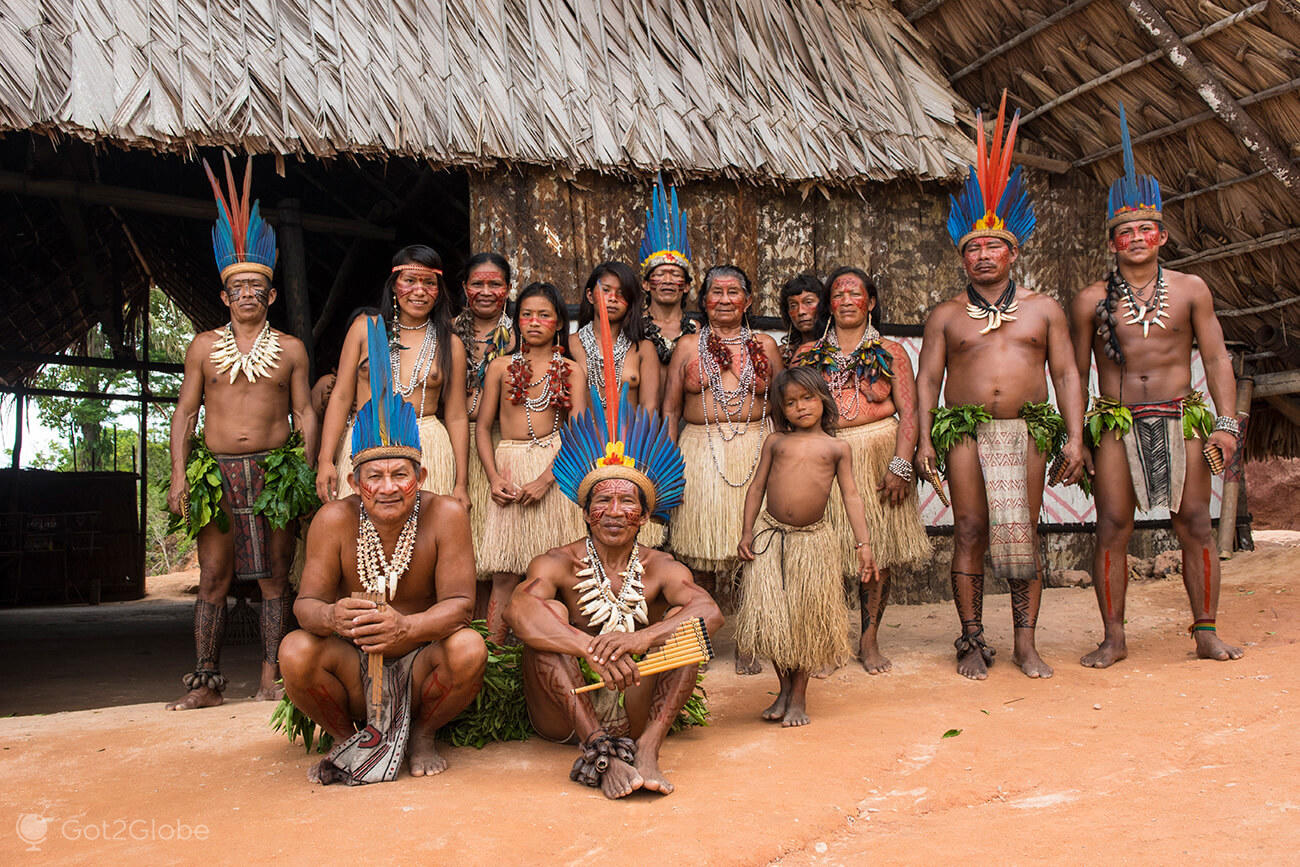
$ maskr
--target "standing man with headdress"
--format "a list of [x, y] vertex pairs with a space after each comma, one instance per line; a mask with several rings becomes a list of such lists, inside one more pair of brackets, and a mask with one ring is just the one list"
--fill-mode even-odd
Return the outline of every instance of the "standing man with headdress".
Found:
[[[407, 754], [412, 776], [436, 775], [448, 765], [435, 749], [435, 734], [475, 698], [484, 677], [488, 651], [482, 638], [470, 625], [475, 589], [474, 561], [467, 510], [457, 499], [420, 490], [426, 476], [415, 408], [393, 391], [390, 365], [373, 363], [368, 370], [369, 398], [359, 411], [352, 432], [350, 485], [356, 493], [324, 504], [313, 520], [307, 543], [307, 560], [294, 612], [302, 627], [285, 638], [282, 651], [285, 687], [291, 702], [334, 737], [337, 744], [309, 775], [322, 784], [340, 781], [352, 785], [393, 780]], [[390, 342], [381, 321], [366, 317], [367, 341], [370, 357], [383, 358]]]
[[1162, 223], [1160, 186], [1154, 177], [1136, 173], [1123, 104], [1119, 105], [1124, 173], [1110, 188], [1107, 227], [1115, 267], [1105, 280], [1091, 284], [1077, 295], [1072, 305], [1074, 345], [1079, 373], [1085, 383], [1095, 355], [1101, 389], [1086, 417], [1092, 449], [1088, 470], [1093, 475], [1097, 518], [1097, 541], [1093, 564], [1094, 584], [1104, 624], [1104, 640], [1080, 660], [1085, 667], [1105, 668], [1127, 656], [1124, 627], [1128, 542], [1133, 530], [1134, 509], [1168, 508], [1182, 548], [1182, 573], [1194, 620], [1190, 628], [1198, 657], [1221, 660], [1241, 658], [1243, 651], [1220, 640], [1215, 623], [1220, 584], [1219, 558], [1210, 520], [1211, 477], [1231, 459], [1238, 446], [1239, 422], [1235, 415], [1212, 415], [1201, 393], [1190, 386], [1193, 342], [1199, 347], [1211, 396], [1218, 412], [1235, 406], [1236, 384], [1210, 290], [1201, 277], [1163, 269], [1158, 255], [1169, 236]]
[[[1019, 112], [1013, 119], [1003, 146], [1005, 92], [990, 152], [986, 151], [983, 118], [977, 111], [977, 158], [960, 198], [953, 198], [948, 227], [969, 281], [964, 295], [938, 304], [926, 321], [917, 379], [918, 402], [923, 420], [917, 457], [918, 469], [938, 488], [945, 465], [952, 496], [954, 545], [951, 578], [963, 632], [955, 642], [959, 674], [984, 680], [995, 651], [984, 640], [982, 619], [984, 551], [989, 550], [994, 568], [1010, 584], [1015, 638], [1014, 662], [1030, 677], [1050, 677], [1053, 672], [1035, 649], [1035, 630], [1043, 583], [1037, 531], [1047, 461], [1059, 450], [1063, 460], [1054, 466], [1053, 481], [1072, 483], [1082, 476], [1082, 395], [1064, 311], [1054, 299], [1016, 285], [1010, 270], [1035, 225], [1035, 215], [1023, 187], [1020, 168], [1009, 171]], [[1044, 364], [1048, 365], [1065, 420], [1049, 404]], [[945, 408], [938, 408], [939, 393], [946, 371]]]
[[[251, 157], [246, 167], [241, 192], [236, 188], [228, 157], [225, 162], [229, 198], [224, 195], [208, 164], [203, 162], [217, 201], [218, 219], [211, 233], [222, 285], [220, 297], [232, 316], [224, 327], [198, 334], [189, 345], [170, 437], [171, 479], [167, 505], [197, 543], [200, 580], [194, 623], [197, 665], [183, 680], [188, 693], [166, 707], [173, 710], [220, 705], [226, 682], [219, 665], [226, 624], [226, 602], [232, 580], [257, 580], [261, 590], [262, 673], [255, 699], [278, 698], [278, 648], [288, 620], [288, 577], [296, 544], [295, 519], [315, 508], [314, 475], [304, 455], [317, 455], [317, 419], [311, 405], [307, 354], [300, 340], [271, 328], [266, 315], [277, 294], [271, 282], [277, 255], [274, 230], [261, 218], [258, 201], [250, 205]], [[205, 409], [204, 430], [192, 438], [200, 409]]]
[[685, 308], [693, 277], [690, 248], [686, 228], [686, 214], [679, 208], [676, 188], [666, 189], [660, 173], [652, 191], [652, 203], [646, 214], [646, 227], [640, 249], [642, 273], [648, 300], [644, 308], [643, 320], [645, 338], [653, 344], [660, 363], [660, 407], [663, 403], [663, 392], [666, 387], [668, 366], [679, 337], [697, 332], [698, 326], [686, 313]]
[[[663, 515], [681, 503], [684, 481], [683, 457], [668, 436], [662, 416], [633, 406], [611, 381], [603, 392], [592, 393], [592, 408], [566, 425], [552, 471], [562, 492], [581, 508], [589, 531], [585, 538], [543, 553], [532, 561], [506, 612], [506, 621], [524, 644], [524, 685], [531, 723], [544, 738], [567, 743], [578, 742], [583, 752], [570, 776], [599, 787], [608, 798], [621, 798], [640, 788], [667, 794], [674, 789], [659, 767], [659, 750], [672, 724], [694, 690], [699, 666], [693, 663], [642, 677], [633, 657], [663, 646], [683, 623], [700, 617], [703, 629], [712, 634], [723, 624], [722, 614], [707, 593], [693, 582], [690, 571], [668, 554], [637, 544], [637, 533], [650, 515]], [[609, 688], [602, 713], [588, 694], [574, 694], [585, 682], [579, 662], [585, 662]], [[597, 299], [602, 350], [610, 367], [613, 343], [602, 299]]]

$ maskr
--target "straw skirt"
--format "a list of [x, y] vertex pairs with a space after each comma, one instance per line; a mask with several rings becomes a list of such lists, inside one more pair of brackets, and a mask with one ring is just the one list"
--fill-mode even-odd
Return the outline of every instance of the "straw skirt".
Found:
[[[447, 430], [441, 421], [434, 415], [427, 415], [419, 420], [418, 424], [422, 457], [422, 465], [428, 473], [425, 483], [421, 486], [423, 490], [440, 495], [450, 495], [454, 487], [456, 471], [454, 454]], [[347, 482], [347, 475], [351, 470], [351, 456], [352, 426], [349, 426], [345, 439], [348, 446], [346, 453], [341, 453], [337, 463], [339, 499], [348, 496], [355, 491]]]
[[[551, 549], [585, 537], [587, 530], [580, 510], [562, 493], [557, 485], [552, 485], [538, 504], [499, 506], [489, 498], [485, 520], [483, 548], [477, 550], [477, 569], [488, 572], [524, 573], [533, 558]], [[527, 440], [503, 440], [497, 444], [494, 454], [498, 472], [520, 485], [531, 482], [549, 468], [560, 446], [560, 436], [552, 436], [540, 447]]]
[[678, 559], [696, 571], [728, 571], [738, 563], [737, 549], [743, 524], [743, 509], [749, 481], [768, 428], [765, 419], [762, 424], [751, 423], [745, 433], [727, 442], [722, 441], [717, 430], [707, 431], [705, 425], [685, 424], [679, 438], [679, 446], [685, 465], [685, 492], [683, 504], [672, 514], [669, 548]]
[[[877, 488], [896, 449], [898, 419], [891, 417], [861, 426], [840, 429], [836, 435], [850, 445], [853, 463], [853, 473], [864, 507], [875, 562], [879, 568], [918, 564], [931, 557], [931, 546], [921, 519], [916, 486], [910, 483], [908, 497], [898, 506], [882, 503]], [[843, 575], [856, 575], [858, 570], [853, 531], [845, 512], [839, 487], [836, 483], [832, 488], [827, 516], [838, 537]]]
[[[490, 487], [486, 473], [478, 454], [475, 437], [476, 422], [470, 421], [469, 428], [468, 493], [472, 506], [470, 513], [471, 533], [476, 559], [483, 549], [487, 511], [491, 502]], [[491, 574], [478, 566], [478, 580], [490, 580]], [[493, 443], [499, 442], [498, 430], [493, 428]]]
[[756, 521], [754, 543], [756, 559], [745, 564], [736, 630], [738, 646], [744, 652], [771, 659], [777, 668], [815, 670], [844, 663], [854, 652], [846, 629], [850, 610], [840, 575], [825, 553], [835, 547], [835, 532], [826, 519], [799, 528], [776, 521], [764, 510]]

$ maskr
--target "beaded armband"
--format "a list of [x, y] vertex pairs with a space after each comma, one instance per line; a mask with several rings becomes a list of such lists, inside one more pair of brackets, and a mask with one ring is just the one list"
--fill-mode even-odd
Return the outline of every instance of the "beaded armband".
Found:
[[1213, 431], [1224, 431], [1236, 436], [1240, 436], [1240, 424], [1236, 418], [1227, 416], [1217, 416], [1214, 423]]
[[888, 467], [888, 471], [908, 482], [912, 482], [914, 475], [912, 465], [907, 461], [902, 458], [895, 456], [890, 461]]

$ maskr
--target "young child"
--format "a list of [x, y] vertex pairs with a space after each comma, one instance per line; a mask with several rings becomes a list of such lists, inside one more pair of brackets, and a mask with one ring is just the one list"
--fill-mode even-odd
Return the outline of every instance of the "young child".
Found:
[[789, 726], [807, 725], [806, 692], [810, 672], [842, 663], [853, 651], [847, 630], [848, 606], [841, 582], [835, 531], [825, 516], [832, 484], [837, 481], [853, 533], [860, 578], [865, 583], [877, 579], [863, 504], [855, 483], [849, 446], [835, 436], [837, 407], [820, 373], [806, 366], [783, 370], [773, 381], [772, 417], [777, 430], [764, 441], [760, 462], [745, 499], [744, 525], [737, 553], [746, 562], [736, 636], [741, 651], [771, 658], [781, 687], [776, 701], [762, 713], [762, 718]]
[[[560, 445], [559, 431], [570, 414], [585, 411], [587, 394], [579, 366], [565, 357], [563, 341], [569, 330], [566, 311], [557, 289], [549, 283], [532, 283], [519, 294], [514, 321], [515, 346], [512, 353], [495, 358], [487, 368], [476, 424], [476, 446], [491, 488], [484, 525], [483, 550], [476, 551], [477, 569], [493, 574], [486, 621], [490, 639], [499, 644], [505, 640], [504, 607], [533, 556], [583, 537], [587, 530], [580, 510], [556, 488], [551, 466]], [[499, 421], [501, 438], [494, 446], [491, 429]]]

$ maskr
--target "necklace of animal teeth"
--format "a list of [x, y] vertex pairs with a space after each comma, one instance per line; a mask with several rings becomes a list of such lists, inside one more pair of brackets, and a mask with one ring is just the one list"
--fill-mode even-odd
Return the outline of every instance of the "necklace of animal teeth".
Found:
[[[1120, 280], [1124, 293], [1124, 301], [1129, 318], [1125, 320], [1125, 324], [1142, 326], [1144, 340], [1148, 337], [1151, 324], [1166, 329], [1162, 319], [1168, 316], [1168, 300], [1167, 287], [1163, 278], [1163, 269], [1158, 265], [1154, 293], [1149, 303], [1143, 303], [1137, 295], [1130, 283], [1121, 276]], [[1148, 312], [1153, 313], [1150, 319], [1145, 318]]]
[[582, 614], [589, 617], [590, 628], [600, 627], [600, 634], [635, 631], [636, 624], [648, 625], [648, 610], [643, 588], [644, 568], [638, 556], [638, 546], [633, 547], [626, 569], [622, 573], [623, 582], [618, 594], [613, 593], [611, 581], [589, 536], [586, 541], [587, 555], [582, 562], [588, 565], [576, 573], [581, 579], [574, 588], [579, 595], [578, 603]]
[[967, 287], [968, 302], [966, 310], [969, 317], [976, 320], [987, 319], [987, 326], [978, 332], [982, 335], [999, 328], [1004, 322], [1015, 321], [1017, 317], [1012, 315], [1019, 307], [1015, 299], [1016, 287], [1014, 281], [1010, 281], [1006, 290], [999, 296], [994, 304], [989, 304], [969, 283]]
[[213, 345], [209, 357], [219, 374], [230, 373], [230, 384], [234, 383], [241, 371], [251, 383], [259, 376], [266, 376], [278, 366], [280, 347], [278, 335], [267, 322], [254, 341], [248, 353], [243, 353], [238, 349], [231, 322], [225, 326], [220, 337]]

